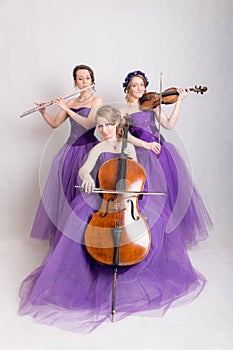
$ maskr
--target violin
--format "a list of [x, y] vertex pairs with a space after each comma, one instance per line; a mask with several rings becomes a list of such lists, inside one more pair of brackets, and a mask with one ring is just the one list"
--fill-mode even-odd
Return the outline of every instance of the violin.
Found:
[[[163, 104], [172, 104], [176, 102], [178, 98], [179, 94], [177, 90], [177, 88], [173, 87], [167, 89], [160, 94], [161, 93], [151, 92], [145, 93], [139, 100], [140, 106], [144, 109], [153, 109], [157, 107], [158, 105]], [[208, 88], [205, 86], [198, 86], [200, 87], [195, 86], [194, 88], [189, 88], [189, 91], [202, 94], [207, 91]]]
[[124, 134], [122, 144], [121, 156], [107, 161], [100, 167], [98, 176], [100, 187], [106, 190], [103, 194], [103, 200], [100, 208], [97, 212], [93, 213], [85, 232], [85, 245], [88, 252], [97, 262], [113, 266], [114, 272], [112, 299], [112, 321], [115, 310], [115, 296], [117, 268], [120, 266], [129, 266], [134, 265], [142, 261], [147, 255], [149, 251], [151, 243], [150, 231], [145, 218], [140, 213], [138, 207], [138, 193], [143, 189], [146, 179], [146, 175], [143, 167], [135, 161], [130, 159], [123, 153], [124, 149], [127, 145], [127, 136], [129, 125], [124, 126]]

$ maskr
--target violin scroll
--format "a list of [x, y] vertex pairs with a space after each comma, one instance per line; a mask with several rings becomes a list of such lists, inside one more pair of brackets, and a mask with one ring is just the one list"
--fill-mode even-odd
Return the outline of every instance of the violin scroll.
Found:
[[196, 85], [194, 89], [193, 87], [193, 91], [192, 89], [189, 90], [197, 93], [197, 94], [200, 93], [202, 94], [208, 90], [207, 86], [202, 86], [204, 87], [201, 86], [197, 87]]

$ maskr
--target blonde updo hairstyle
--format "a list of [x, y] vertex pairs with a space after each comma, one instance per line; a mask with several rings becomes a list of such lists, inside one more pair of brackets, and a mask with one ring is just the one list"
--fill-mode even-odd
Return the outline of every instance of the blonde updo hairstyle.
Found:
[[100, 107], [97, 111], [95, 119], [97, 120], [98, 117], [102, 117], [106, 119], [110, 123], [113, 125], [117, 124], [116, 134], [117, 138], [121, 138], [123, 134], [122, 123], [122, 118], [120, 110], [109, 105], [105, 105], [105, 106]]

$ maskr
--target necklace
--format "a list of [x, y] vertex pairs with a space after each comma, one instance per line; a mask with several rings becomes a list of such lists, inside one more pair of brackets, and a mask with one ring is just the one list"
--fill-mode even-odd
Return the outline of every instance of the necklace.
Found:
[[78, 98], [77, 101], [81, 103], [91, 98], [92, 97], [93, 97], [92, 93], [91, 95], [83, 99]]
[[109, 140], [111, 141], [107, 141], [108, 145], [114, 149], [115, 151], [117, 149], [117, 145], [114, 143], [117, 141], [113, 140], [115, 141]]

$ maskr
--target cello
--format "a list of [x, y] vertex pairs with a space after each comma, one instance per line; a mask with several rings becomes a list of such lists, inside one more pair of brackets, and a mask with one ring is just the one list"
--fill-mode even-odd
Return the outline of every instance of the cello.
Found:
[[113, 321], [115, 310], [116, 282], [118, 267], [130, 266], [140, 263], [147, 255], [150, 249], [151, 240], [150, 231], [145, 217], [140, 214], [138, 207], [138, 194], [143, 189], [146, 179], [145, 171], [141, 165], [135, 161], [130, 159], [124, 154], [124, 150], [127, 145], [127, 135], [129, 127], [127, 123], [124, 127], [124, 132], [120, 157], [106, 161], [99, 169], [99, 179], [100, 187], [105, 189], [101, 206], [99, 210], [93, 214], [87, 226], [84, 237], [86, 249], [93, 259], [100, 263], [112, 266], [114, 272], [113, 277], [112, 300], [112, 308], [111, 312]]

